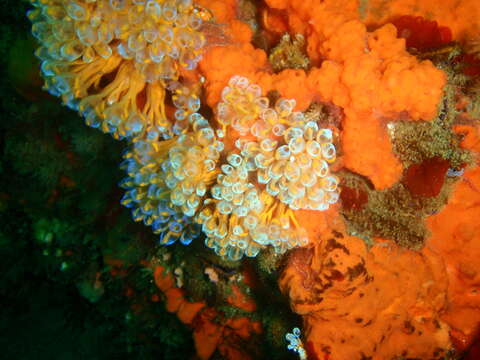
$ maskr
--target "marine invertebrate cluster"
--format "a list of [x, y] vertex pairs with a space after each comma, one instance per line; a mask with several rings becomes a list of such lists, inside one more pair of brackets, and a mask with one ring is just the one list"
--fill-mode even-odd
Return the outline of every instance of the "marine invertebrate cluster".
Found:
[[235, 130], [241, 135], [245, 135], [250, 132], [251, 128], [255, 123], [259, 117], [263, 117], [268, 110], [269, 101], [267, 97], [262, 96], [262, 90], [257, 84], [251, 84], [247, 78], [240, 76], [234, 76], [228, 81], [228, 86], [224, 87], [221, 94], [222, 100], [217, 106], [217, 120], [224, 130], [228, 126]]
[[[199, 235], [197, 231], [199, 224], [205, 236], [205, 244], [219, 255], [236, 261], [245, 256], [254, 257], [265, 247], [272, 246], [278, 254], [296, 246], [308, 244], [308, 239], [296, 220], [293, 209], [325, 210], [338, 199], [338, 179], [329, 173], [329, 163], [335, 160], [335, 149], [332, 143], [332, 132], [328, 129], [319, 129], [317, 124], [302, 113], [293, 111], [295, 100], [279, 99], [274, 108], [270, 108], [268, 98], [262, 96], [260, 87], [239, 76], [234, 76], [223, 92], [224, 102], [219, 103], [217, 119], [222, 128], [215, 131], [204, 117], [196, 112], [199, 108], [199, 98], [187, 87], [178, 82], [169, 84], [173, 102], [177, 109], [175, 113], [178, 136], [162, 141], [160, 131], [152, 130], [133, 138], [133, 150], [125, 154], [124, 167], [130, 176], [121, 183], [128, 190], [121, 203], [132, 208], [133, 219], [144, 222], [160, 235], [162, 244], [172, 244], [178, 237], [184, 245]], [[237, 137], [232, 150], [225, 149], [225, 142], [235, 139], [230, 130], [243, 135], [253, 135], [258, 142], [250, 142]]]
[[217, 176], [217, 184], [212, 187], [211, 191], [213, 199], [206, 199], [205, 207], [199, 215], [198, 220], [202, 225], [203, 231], [206, 235], [206, 245], [214, 249], [216, 253], [222, 256], [226, 256], [231, 260], [238, 260], [244, 255], [251, 257], [256, 256], [260, 250], [268, 245], [273, 246], [276, 252], [282, 253], [291, 248], [308, 243], [308, 239], [299, 230], [293, 214], [267, 193], [256, 188], [254, 184], [248, 181], [249, 173], [247, 162], [239, 154], [232, 153], [227, 157], [229, 164], [221, 165], [222, 173]]
[[192, 122], [194, 122], [199, 115], [195, 113], [200, 109], [200, 100], [198, 87], [184, 85], [178, 81], [172, 81], [168, 83], [167, 88], [172, 94], [172, 102], [176, 109], [174, 115], [175, 121], [172, 130], [173, 134], [178, 135], [184, 130], [189, 128]]
[[177, 79], [181, 68], [189, 70], [195, 68], [202, 55], [205, 37], [200, 30], [203, 21], [201, 11], [189, 0], [108, 1], [104, 0], [95, 1], [81, 0], [73, 1], [54, 0], [42, 1], [33, 0], [34, 9], [27, 14], [33, 24], [32, 32], [42, 46], [35, 52], [41, 61], [42, 74], [45, 80], [45, 87], [51, 94], [61, 97], [65, 104], [81, 113], [88, 125], [99, 128], [117, 138], [130, 137], [152, 127], [170, 134], [172, 125], [166, 117], [163, 103], [166, 83]]
[[[261, 87], [249, 83], [247, 78], [236, 76], [231, 79], [223, 94], [228, 103], [220, 103], [218, 107], [228, 113], [221, 129], [215, 131], [204, 117], [193, 110], [198, 110], [198, 97], [192, 96], [190, 89], [177, 82], [170, 84], [174, 94], [172, 100], [177, 109], [175, 116], [183, 125], [178, 127], [179, 135], [162, 141], [160, 131], [150, 130], [134, 138], [132, 150], [126, 153], [123, 166], [129, 176], [120, 183], [127, 191], [121, 203], [132, 208], [132, 216], [137, 221], [142, 221], [161, 237], [160, 244], [169, 245], [178, 239], [185, 245], [200, 235], [199, 226], [206, 237], [205, 244], [218, 254], [232, 260], [239, 260], [244, 256], [255, 257], [263, 247], [272, 246], [277, 254], [308, 243], [308, 238], [297, 222], [293, 210], [303, 209], [324, 210], [338, 200], [338, 179], [329, 173], [328, 162], [335, 160], [335, 149], [332, 143], [332, 132], [328, 129], [319, 129], [315, 121], [308, 121], [302, 112], [292, 112], [295, 100], [278, 99], [274, 109], [268, 107], [269, 100], [261, 95]], [[235, 140], [236, 150], [226, 151], [223, 139], [231, 128], [244, 135], [254, 135], [259, 142], [249, 142], [241, 138]], [[281, 142], [267, 136], [282, 138]], [[313, 168], [313, 174], [306, 169]]]
[[[216, 120], [219, 126], [217, 131], [197, 112], [200, 108], [200, 88], [194, 84], [187, 85], [179, 79], [180, 68], [192, 70], [201, 57], [206, 38], [201, 31], [203, 17], [200, 8], [188, 0], [162, 1], [70, 1], [51, 0], [32, 2], [35, 7], [28, 15], [33, 24], [32, 31], [41, 44], [36, 54], [42, 61], [42, 71], [47, 89], [85, 117], [87, 124], [112, 134], [116, 138], [131, 138], [133, 143], [122, 166], [129, 176], [120, 183], [127, 190], [121, 203], [132, 209], [132, 216], [137, 221], [142, 221], [161, 237], [160, 244], [171, 244], [178, 239], [186, 245], [199, 235], [199, 225], [206, 237], [206, 244], [219, 254], [235, 261], [245, 255], [254, 256], [263, 248], [270, 245], [279, 253], [308, 241], [299, 228], [292, 210], [301, 209], [325, 210], [338, 199], [338, 178], [329, 174], [328, 163], [335, 160], [335, 150], [330, 129], [319, 129], [315, 121], [308, 121], [302, 112], [294, 111], [296, 100], [279, 98], [272, 107], [260, 87], [241, 76], [232, 77], [222, 91], [222, 101], [217, 104]], [[171, 120], [166, 116], [165, 99], [168, 91], [171, 95], [171, 100], [176, 109]], [[252, 135], [256, 141], [247, 143], [241, 137]], [[237, 151], [224, 147], [233, 142]], [[306, 170], [312, 166], [313, 174]]]
[[129, 176], [121, 182], [121, 186], [128, 189], [122, 200], [122, 204], [132, 209], [132, 215], [135, 221], [142, 221], [148, 226], [152, 226], [154, 232], [161, 235], [160, 243], [166, 245], [173, 243], [178, 237], [181, 242], [187, 245], [200, 234], [199, 228], [192, 219], [202, 202], [217, 172], [216, 168], [222, 143], [214, 139], [215, 135], [205, 119], [197, 113], [196, 119], [192, 124], [193, 131], [165, 141], [159, 140], [160, 132], [149, 130], [143, 138], [137, 137], [133, 143], [133, 149], [125, 154], [122, 166], [127, 172]]
[[299, 356], [301, 360], [303, 360], [307, 359], [307, 355], [302, 342], [301, 337], [300, 339], [301, 332], [299, 328], [294, 328], [291, 333], [287, 333], [285, 337], [286, 337], [286, 339], [289, 343], [287, 347], [288, 349], [298, 353]]
[[301, 209], [324, 210], [328, 209], [329, 205], [337, 202], [338, 198], [337, 186], [339, 181], [337, 177], [330, 174], [328, 162], [332, 162], [335, 158], [335, 148], [332, 143], [332, 132], [328, 129], [319, 129], [315, 122], [310, 122], [290, 127], [279, 133], [279, 141], [266, 138], [258, 142], [247, 142], [241, 145], [241, 151], [247, 160], [254, 164], [257, 171], [258, 182], [266, 185], [266, 190], [270, 195], [274, 196], [294, 210]]
[[269, 107], [269, 99], [261, 96], [261, 88], [255, 84], [250, 84], [247, 78], [236, 76], [230, 79], [229, 84], [222, 92], [222, 100], [217, 107], [217, 119], [224, 127], [228, 125], [243, 135], [254, 135], [255, 141], [240, 139], [235, 143], [250, 170], [256, 170], [257, 182], [265, 186], [266, 192], [295, 210], [300, 209], [325, 210], [338, 201], [338, 178], [330, 174], [328, 164], [336, 160], [336, 152], [333, 143], [333, 132], [329, 129], [320, 129], [317, 123], [311, 120], [301, 112], [293, 111], [296, 104], [294, 99], [279, 98], [276, 102], [274, 108]]

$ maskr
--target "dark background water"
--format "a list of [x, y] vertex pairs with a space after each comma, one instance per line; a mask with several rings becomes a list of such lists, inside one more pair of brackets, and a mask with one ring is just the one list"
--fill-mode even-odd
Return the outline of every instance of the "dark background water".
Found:
[[[139, 239], [146, 236], [142, 227], [132, 225], [128, 213], [117, 204], [121, 195], [116, 185], [123, 175], [117, 170], [124, 145], [86, 126], [78, 116], [61, 105], [59, 100], [41, 92], [37, 61], [33, 55], [35, 44], [30, 34], [30, 24], [25, 15], [30, 6], [27, 1], [1, 0], [0, 5], [0, 107], [0, 300], [0, 359], [189, 359], [193, 353], [191, 333], [174, 315], [165, 312], [163, 304], [146, 302], [145, 296], [156, 291], [151, 282], [151, 274], [145, 274], [139, 266], [133, 264], [122, 277], [112, 275], [102, 256], [112, 247], [130, 246], [132, 238]], [[137, 240], [134, 251], [129, 251], [124, 260], [135, 264], [142, 255], [142, 247]], [[134, 315], [136, 307], [141, 307], [140, 315]], [[125, 231], [126, 226], [134, 227], [132, 231]]]

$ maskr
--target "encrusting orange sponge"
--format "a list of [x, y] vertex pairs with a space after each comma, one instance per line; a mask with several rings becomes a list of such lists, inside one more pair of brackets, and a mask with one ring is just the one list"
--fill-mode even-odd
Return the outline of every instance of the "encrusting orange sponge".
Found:
[[413, 251], [404, 250], [389, 242], [383, 242], [368, 251], [363, 240], [336, 232], [323, 234], [313, 248], [292, 250], [280, 279], [280, 288], [290, 299], [293, 310], [304, 317], [305, 347], [310, 359], [392, 359], [400, 355], [406, 358], [437, 358], [450, 347], [448, 327], [438, 314], [446, 305], [446, 290], [447, 284], [442, 263], [438, 256], [425, 257]]
[[351, 170], [369, 177], [377, 189], [388, 188], [399, 180], [403, 170], [399, 161], [392, 152], [392, 146], [387, 131], [387, 123], [394, 120], [399, 114], [406, 112], [412, 120], [430, 120], [435, 116], [438, 104], [443, 94], [442, 90], [446, 80], [445, 74], [428, 61], [419, 62], [416, 58], [406, 52], [404, 40], [396, 38], [396, 29], [391, 25], [387, 25], [369, 34], [364, 25], [357, 21], [351, 21], [339, 27], [336, 34], [322, 44], [322, 48], [328, 60], [323, 62], [321, 68], [312, 70], [309, 75], [310, 89], [325, 101], [330, 101], [344, 109], [345, 116], [341, 138], [345, 166]]
[[428, 19], [437, 21], [440, 25], [447, 26], [451, 31], [454, 39], [462, 41], [467, 39], [480, 32], [480, 23], [478, 20], [480, 17], [480, 3], [477, 1], [467, 1], [445, 0], [441, 1], [429, 0], [388, 0], [388, 6], [384, 6], [385, 3], [381, 0], [369, 1], [365, 9], [363, 20], [368, 24], [376, 24], [383, 23], [407, 14], [411, 16], [420, 16]]
[[449, 305], [442, 317], [452, 328], [452, 336], [461, 350], [469, 346], [478, 329], [480, 322], [480, 224], [478, 220], [480, 212], [480, 168], [477, 164], [475, 168], [465, 170], [455, 187], [446, 207], [440, 212], [427, 220], [427, 225], [432, 234], [427, 240], [426, 246], [443, 257], [446, 265], [446, 276], [449, 282], [448, 295]]

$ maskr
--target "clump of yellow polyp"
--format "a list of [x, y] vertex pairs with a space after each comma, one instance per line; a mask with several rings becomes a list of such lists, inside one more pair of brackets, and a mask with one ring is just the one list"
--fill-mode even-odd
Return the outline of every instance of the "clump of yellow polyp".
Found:
[[263, 94], [261, 88], [244, 77], [234, 75], [221, 93], [222, 100], [217, 104], [216, 119], [223, 137], [235, 139], [233, 148], [227, 156], [227, 164], [221, 165], [222, 173], [217, 176], [217, 183], [211, 189], [213, 199], [206, 199], [205, 208], [199, 215], [199, 220], [207, 237], [206, 244], [220, 255], [226, 255], [233, 260], [241, 258], [243, 254], [254, 256], [264, 247], [271, 245], [278, 254], [299, 245], [306, 245], [308, 239], [296, 220], [294, 210], [304, 209], [325, 210], [338, 201], [338, 178], [330, 173], [328, 164], [335, 160], [336, 154], [331, 129], [321, 129], [302, 112], [294, 111], [295, 100], [280, 98], [271, 108], [269, 99]]
[[206, 36], [199, 30], [203, 23], [202, 12], [190, 0], [176, 1], [153, 0], [149, 1], [85, 0], [68, 1], [56, 0], [31, 0], [35, 8], [27, 14], [33, 23], [32, 32], [42, 45], [36, 52], [41, 61], [42, 73], [45, 79], [45, 87], [51, 94], [61, 97], [66, 105], [78, 111], [85, 117], [87, 124], [119, 138], [131, 137], [149, 129], [154, 128], [168, 135], [172, 134], [172, 125], [166, 116], [164, 107], [165, 87], [170, 81], [178, 79], [180, 70], [194, 69], [202, 56]]

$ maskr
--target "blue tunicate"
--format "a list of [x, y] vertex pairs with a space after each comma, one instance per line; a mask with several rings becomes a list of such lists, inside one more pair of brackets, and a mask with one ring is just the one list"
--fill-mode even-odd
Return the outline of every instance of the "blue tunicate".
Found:
[[164, 161], [160, 164], [160, 168], [161, 168], [163, 172], [168, 172], [171, 168], [171, 163], [169, 159]]
[[240, 155], [236, 154], [230, 154], [229, 156], [228, 154], [227, 160], [232, 166], [237, 167], [242, 163], [242, 158]]
[[114, 34], [110, 26], [109, 26], [105, 23], [101, 23], [97, 31], [97, 38], [99, 42], [104, 44], [108, 44], [113, 40], [114, 36]]
[[62, 60], [62, 57], [60, 53], [61, 44], [57, 42], [52, 42], [48, 43], [48, 54], [51, 59], [56, 60]]
[[157, 185], [155, 184], [151, 184], [148, 186], [147, 193], [147, 197], [152, 198], [154, 198], [158, 189]]
[[197, 225], [192, 224], [191, 223], [185, 231], [184, 231], [180, 237], [180, 242], [184, 245], [189, 245], [193, 240], [199, 236], [200, 230]]
[[320, 129], [317, 134], [316, 139], [319, 143], [328, 143], [332, 142], [333, 138], [333, 134], [332, 130], [328, 129]]
[[198, 97], [190, 97], [188, 100], [188, 107], [191, 111], [195, 112], [199, 110], [201, 105], [200, 100]]
[[233, 209], [230, 203], [226, 201], [223, 200], [218, 203], [217, 204], [217, 210], [221, 213], [227, 215], [231, 213]]
[[338, 201], [339, 197], [339, 193], [337, 192], [328, 192], [326, 193], [327, 197], [327, 202], [330, 204], [334, 204]]
[[329, 160], [334, 159], [336, 155], [336, 151], [334, 145], [330, 143], [322, 143], [321, 145], [322, 155], [325, 159]]
[[276, 196], [279, 192], [280, 189], [279, 188], [276, 182], [272, 181], [271, 181], [267, 183], [266, 189], [267, 193], [273, 196]]
[[293, 127], [289, 127], [284, 133], [284, 139], [287, 144], [288, 144], [292, 139], [304, 137], [303, 136], [304, 133], [302, 129]]
[[161, 7], [157, 1], [153, 0], [149, 0], [146, 5], [145, 7], [145, 11], [148, 16], [152, 16], [153, 18], [157, 20], [160, 17], [162, 13], [162, 11]]
[[66, 106], [70, 109], [76, 111], [78, 111], [80, 100], [75, 98], [74, 98], [73, 94], [69, 94], [68, 99], [65, 99], [64, 101]]
[[278, 148], [277, 149], [275, 155], [276, 153], [276, 158], [279, 160], [285, 160], [289, 158], [291, 154], [289, 147], [287, 145], [283, 145]]
[[246, 249], [248, 244], [246, 240], [245, 242], [245, 239], [238, 239], [236, 245], [239, 249], [245, 250]]
[[162, 11], [163, 18], [168, 22], [174, 22], [177, 16], [177, 10], [174, 4], [166, 2], [163, 6]]
[[122, 121], [122, 117], [117, 114], [111, 114], [109, 117], [108, 114], [106, 120], [109, 125], [115, 128], [117, 128], [120, 124]]
[[159, 223], [164, 224], [170, 221], [171, 216], [167, 213], [168, 214], [162, 213], [158, 215], [157, 220]]
[[152, 162], [152, 157], [150, 154], [146, 153], [139, 153], [137, 154], [138, 158], [138, 163], [139, 163], [138, 167], [140, 168], [142, 166], [147, 165]]
[[252, 238], [254, 241], [262, 245], [268, 245], [269, 239], [268, 235], [264, 226], [261, 226], [253, 231]]
[[[172, 174], [168, 174], [168, 175], [165, 180], [165, 184], [169, 189], [173, 189], [176, 185], [178, 181]], [[180, 196], [180, 194], [176, 194], [175, 191], [173, 194], [172, 192], [172, 196], [173, 198], [175, 194], [176, 195]], [[185, 200], [182, 195], [183, 200], [184, 201], [178, 204], [181, 205], [182, 205]], [[182, 200], [179, 199], [179, 201], [182, 201]], [[173, 202], [173, 199], [172, 200]]]
[[193, 13], [189, 18], [188, 25], [194, 30], [198, 30], [201, 26], [203, 22], [202, 20], [197, 14]]
[[244, 206], [240, 206], [234, 209], [233, 214], [237, 216], [238, 217], [243, 217], [247, 216], [248, 213], [248, 209]]
[[140, 50], [144, 49], [146, 45], [145, 41], [141, 35], [142, 34], [134, 33], [128, 37], [127, 44], [129, 50], [136, 53], [136, 56], [138, 56]]
[[189, 119], [190, 123], [194, 124], [197, 123], [203, 119], [203, 116], [201, 114], [197, 113], [193, 113], [189, 115]]
[[272, 126], [272, 131], [275, 136], [283, 136], [285, 129], [285, 125], [281, 124], [276, 124]]
[[40, 43], [46, 43], [51, 33], [51, 29], [49, 24], [46, 22], [37, 22], [32, 25], [32, 33], [34, 37], [38, 39]]
[[[128, 177], [127, 177], [125, 178], [124, 178], [118, 182], [118, 186], [124, 189], [128, 189], [127, 190], [132, 188], [131, 184], [132, 178]], [[126, 169], [126, 166], [125, 168], [122, 169]], [[123, 165], [123, 162], [122, 163]]]
[[[228, 247], [227, 252], [227, 257], [232, 261], [237, 261], [241, 259], [244, 253], [242, 249], [235, 247]], [[218, 254], [221, 256], [222, 256], [222, 254]]]
[[134, 143], [134, 148], [136, 153], [141, 154], [150, 153], [152, 150], [152, 145], [149, 143], [145, 141], [138, 141]]
[[188, 70], [191, 70], [195, 68], [197, 64], [201, 59], [201, 55], [199, 56], [195, 56], [195, 54], [189, 49], [191, 48], [183, 48], [181, 52], [179, 59], [179, 62], [181, 66]]
[[158, 188], [154, 196], [156, 198], [161, 198], [164, 191], [164, 189], [162, 188]]
[[151, 226], [153, 221], [152, 212], [152, 210], [148, 210], [150, 211], [145, 211], [144, 214], [146, 215], [143, 220], [143, 224], [148, 227], [149, 226]]
[[38, 20], [42, 18], [42, 15], [45, 15], [45, 11], [48, 9], [44, 7], [44, 8], [41, 9], [44, 11], [40, 11], [40, 9], [31, 9], [26, 12], [26, 15], [29, 20], [33, 23], [38, 21]]
[[85, 121], [87, 125], [93, 128], [99, 128], [101, 124], [101, 119], [96, 115], [95, 111], [92, 111], [88, 113], [89, 114], [85, 117]]
[[100, 43], [95, 46], [95, 50], [98, 55], [104, 59], [106, 59], [110, 58], [111, 55], [112, 57], [113, 52], [112, 48], [108, 45], [103, 43]]
[[136, 185], [142, 186], [147, 184], [146, 178], [145, 174], [140, 173], [136, 173], [133, 178]]
[[49, 55], [48, 50], [45, 46], [41, 46], [35, 51], [35, 55], [38, 59], [42, 61], [42, 65], [44, 61], [46, 61], [51, 60]]
[[168, 56], [173, 59], [178, 59], [180, 55], [180, 51], [177, 46], [171, 44], [170, 49], [168, 52]]
[[[170, 233], [169, 233], [164, 232], [160, 234], [160, 241], [159, 241], [161, 245], [168, 246], [174, 243], [177, 239], [177, 237]], [[165, 236], [168, 234], [169, 234], [168, 239]]]
[[216, 141], [214, 144], [213, 143], [214, 147], [218, 152], [222, 152], [224, 149], [224, 143], [221, 141]]
[[[120, 163], [119, 168], [122, 170], [127, 170], [131, 163], [135, 161], [134, 160], [130, 158], [126, 159], [125, 159]], [[122, 183], [125, 180], [129, 180], [129, 178], [126, 178], [121, 181]]]
[[164, 222], [160, 221], [157, 217], [151, 224], [153, 232], [155, 233], [159, 233], [165, 231], [165, 229]]
[[187, 112], [185, 110], [181, 109], [177, 109], [174, 115], [177, 120], [181, 121], [185, 119], [187, 114]]
[[183, 193], [189, 195], [193, 194], [195, 188], [193, 183], [187, 179], [181, 183], [181, 188]]
[[188, 234], [185, 232], [184, 231], [180, 237], [180, 242], [184, 245], [188, 245], [193, 241], [193, 237], [192, 237]]
[[148, 130], [146, 136], [149, 141], [153, 142], [157, 140], [158, 140], [159, 134], [159, 132], [155, 130], [151, 129], [149, 130]]
[[172, 131], [175, 136], [176, 136], [180, 135], [185, 128], [185, 125], [181, 122], [180, 121], [176, 121], [172, 128]]
[[109, 0], [110, 6], [111, 6], [113, 10], [122, 10], [125, 6], [126, 0]]
[[133, 220], [137, 222], [141, 221], [144, 217], [144, 216], [140, 209], [138, 208], [137, 208], [132, 211], [132, 216]]
[[177, 42], [181, 48], [188, 48], [190, 45], [192, 41], [192, 36], [191, 36], [189, 31], [181, 30], [177, 32], [176, 37]]
[[65, 59], [70, 62], [74, 61], [81, 57], [83, 54], [84, 50], [83, 43], [82, 45], [79, 41], [73, 40], [75, 41], [71, 41], [64, 44], [60, 47], [60, 55]]
[[46, 78], [45, 81], [45, 85], [47, 89], [48, 93], [49, 93], [53, 96], [58, 97], [61, 95], [60, 93], [56, 88], [56, 87], [53, 83], [52, 79], [50, 78]]
[[140, 118], [138, 117], [131, 117], [126, 125], [127, 126], [128, 126], [130, 132], [133, 134], [139, 133], [143, 128], [143, 124]]
[[171, 45], [173, 41], [174, 35], [172, 29], [168, 28], [165, 28], [160, 31], [160, 38], [162, 41], [168, 45]]
[[123, 196], [121, 200], [120, 199], [120, 203], [124, 206], [128, 208], [132, 208], [136, 203], [132, 199], [129, 192], [126, 192]]
[[55, 84], [57, 91], [61, 94], [65, 94], [69, 92], [70, 92], [70, 85], [66, 79], [64, 77], [60, 76], [56, 76], [55, 79]]
[[464, 172], [464, 168], [462, 168], [458, 170], [453, 168], [449, 168], [447, 172], [447, 176], [450, 177], [458, 177], [462, 176]]
[[211, 192], [213, 198], [217, 200], [221, 200], [222, 198], [222, 190], [220, 186], [218, 185], [216, 185], [212, 187]]
[[187, 98], [185, 95], [179, 94], [180, 95], [175, 95], [172, 97], [172, 101], [175, 107], [182, 109], [186, 108], [187, 106]]
[[221, 165], [221, 169], [224, 173], [228, 175], [232, 173], [234, 169], [231, 165], [226, 164], [222, 164], [224, 165]]
[[125, 43], [124, 42], [120, 42], [117, 46], [117, 51], [120, 56], [125, 59], [131, 59], [133, 55], [128, 49]]
[[73, 19], [77, 21], [82, 21], [86, 19], [87, 15], [87, 11], [83, 7], [79, 5], [74, 2], [70, 2], [65, 6], [68, 15]]
[[172, 232], [176, 233], [180, 233], [183, 229], [183, 224], [181, 222], [177, 222], [173, 221], [169, 223], [169, 230]]
[[78, 38], [78, 39], [83, 45], [88, 46], [92, 46], [98, 40], [97, 35], [97, 33], [89, 26], [85, 24], [85, 25], [77, 27], [76, 30], [76, 34]]

